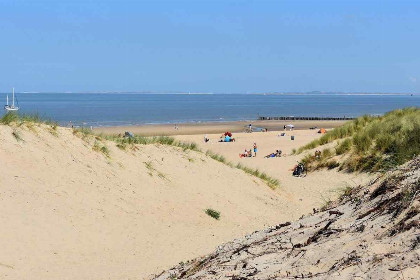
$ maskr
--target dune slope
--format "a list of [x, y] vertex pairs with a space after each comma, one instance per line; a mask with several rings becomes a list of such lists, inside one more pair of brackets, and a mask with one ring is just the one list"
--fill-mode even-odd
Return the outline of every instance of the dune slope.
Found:
[[[200, 153], [162, 145], [138, 145], [136, 149], [120, 150], [111, 142], [90, 138], [84, 140], [73, 134], [72, 130], [58, 127], [54, 129], [45, 125], [34, 125], [10, 126], [0, 125], [0, 279], [140, 279], [174, 265], [180, 261], [208, 253], [219, 244], [287, 218], [287, 206], [282, 198], [258, 179], [213, 160]], [[221, 212], [221, 219], [217, 221], [204, 213], [207, 207]], [[110, 158], [104, 155], [109, 151]]]
[[295, 222], [285, 223], [256, 232], [241, 239], [219, 246], [218, 250], [209, 255], [178, 266], [155, 277], [154, 279], [302, 279], [418, 279], [420, 272], [420, 157], [417, 157], [397, 170], [378, 178], [365, 186], [356, 188], [348, 192], [328, 210], [308, 215]]

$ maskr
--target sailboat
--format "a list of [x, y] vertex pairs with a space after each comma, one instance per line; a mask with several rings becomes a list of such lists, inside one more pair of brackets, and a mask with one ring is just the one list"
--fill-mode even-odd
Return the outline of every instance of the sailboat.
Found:
[[8, 111], [15, 111], [19, 110], [17, 99], [16, 100], [17, 106], [15, 106], [15, 98], [14, 89], [13, 87], [12, 99], [12, 103], [13, 104], [9, 105], [9, 98], [7, 94], [6, 101], [6, 105], [4, 107], [5, 110]]

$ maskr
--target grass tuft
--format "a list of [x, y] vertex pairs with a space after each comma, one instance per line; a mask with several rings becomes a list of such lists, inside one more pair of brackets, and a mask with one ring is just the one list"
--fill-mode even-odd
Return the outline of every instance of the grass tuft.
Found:
[[0, 118], [0, 124], [9, 125], [15, 123], [19, 125], [26, 124], [46, 124], [52, 126], [52, 127], [57, 127], [58, 123], [47, 118], [43, 117], [42, 117], [38, 114], [23, 114], [16, 112], [8, 112]]
[[94, 144], [92, 148], [95, 151], [100, 152], [106, 156], [108, 159], [110, 156], [110, 152], [108, 148], [104, 145], [98, 141], [95, 140]]
[[23, 141], [23, 139], [20, 134], [17, 130], [13, 130], [12, 134], [17, 141], [20, 142], [18, 141]]
[[221, 219], [220, 218], [220, 214], [221, 216], [220, 212], [210, 208], [209, 208], [205, 210], [205, 213], [211, 217], [217, 220]]
[[347, 138], [340, 143], [339, 143], [335, 149], [337, 155], [341, 155], [346, 153], [350, 151], [351, 149], [352, 143], [352, 139], [348, 138]]

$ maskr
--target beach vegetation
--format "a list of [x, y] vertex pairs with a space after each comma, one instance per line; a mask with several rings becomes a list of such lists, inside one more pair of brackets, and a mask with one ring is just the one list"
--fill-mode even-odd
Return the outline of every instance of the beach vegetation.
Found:
[[279, 180], [272, 177], [268, 175], [264, 172], [259, 171], [258, 169], [253, 169], [245, 166], [240, 163], [238, 163], [235, 167], [245, 172], [246, 173], [259, 178], [265, 182], [271, 189], [273, 189], [277, 188], [280, 184]]
[[124, 137], [121, 135], [98, 135], [102, 138], [111, 141], [116, 142], [117, 146], [121, 149], [125, 150], [128, 145], [133, 145], [137, 144], [141, 145], [158, 144], [179, 147], [185, 151], [187, 150], [200, 151], [197, 144], [192, 142], [187, 142], [177, 141], [175, 138], [167, 136], [156, 136], [148, 137], [137, 135], [130, 137]]
[[94, 135], [93, 131], [87, 128], [83, 127], [79, 128], [73, 128], [73, 135], [74, 135], [86, 141], [87, 140], [92, 136]]
[[152, 177], [156, 172], [156, 175], [160, 178], [165, 180], [170, 181], [166, 176], [166, 175], [156, 169], [153, 165], [151, 161], [146, 161], [148, 162], [144, 162], [145, 166], [148, 170], [148, 174]]
[[347, 198], [351, 197], [352, 192], [353, 188], [349, 185], [346, 185], [346, 186], [339, 188], [336, 191], [338, 195], [338, 200], [341, 201], [342, 201]]
[[352, 144], [352, 140], [351, 138], [347, 138], [345, 139], [339, 143], [335, 149], [335, 151], [337, 155], [341, 155], [346, 153], [350, 151]]
[[17, 130], [13, 130], [12, 133], [13, 137], [17, 140], [16, 141], [20, 142], [18, 141], [23, 141], [23, 139], [20, 134]]
[[322, 203], [320, 209], [321, 211], [325, 211], [332, 207], [333, 201], [330, 197], [325, 197], [321, 194]]
[[220, 212], [210, 208], [209, 208], [205, 210], [205, 213], [209, 216], [217, 220], [219, 220], [221, 215]]
[[107, 146], [98, 141], [95, 140], [94, 144], [92, 148], [93, 150], [101, 153], [107, 157], [108, 159], [110, 156], [110, 152]]
[[5, 114], [0, 118], [0, 124], [6, 125], [10, 125], [14, 123], [20, 126], [24, 124], [43, 124], [50, 125], [55, 131], [58, 124], [58, 123], [48, 118], [40, 116], [39, 114], [23, 114], [16, 112], [9, 112]]
[[[297, 153], [333, 142], [337, 140], [344, 139], [335, 147], [335, 152], [324, 150], [322, 153], [322, 160], [330, 159], [337, 155], [347, 155], [346, 159], [340, 165], [340, 170], [373, 172], [390, 170], [420, 154], [420, 109], [416, 107], [409, 107], [411, 108], [400, 109], [389, 112], [382, 116], [362, 116], [330, 131], [321, 137], [298, 149]], [[303, 158], [309, 162], [310, 157]]]
[[206, 156], [207, 156], [215, 160], [225, 164], [227, 163], [226, 158], [222, 155], [215, 153], [211, 152], [213, 151], [207, 150], [206, 152]]
[[1, 120], [0, 118], [0, 123], [6, 125], [8, 125], [15, 122], [19, 119], [19, 115], [18, 114], [13, 112], [9, 112], [2, 116]]
[[[197, 144], [192, 142], [185, 142], [179, 141], [172, 137], [166, 136], [160, 136], [146, 137], [137, 135], [130, 137], [124, 137], [121, 135], [98, 135], [102, 138], [111, 141], [115, 142], [118, 148], [125, 150], [128, 145], [133, 145], [138, 144], [142, 145], [157, 144], [172, 146], [180, 148], [184, 151], [190, 150], [202, 153]], [[276, 179], [271, 177], [265, 173], [261, 172], [257, 169], [252, 169], [239, 164], [236, 165], [229, 161], [222, 155], [213, 152], [209, 150], [205, 151], [205, 155], [232, 168], [236, 168], [241, 170], [251, 175], [259, 178], [265, 182], [270, 188], [274, 189], [280, 185], [279, 181]], [[151, 163], [149, 163], [145, 166], [151, 171]], [[187, 159], [191, 162], [194, 160]]]
[[116, 145], [119, 149], [124, 150], [128, 149], [127, 148], [127, 144], [125, 143], [117, 143]]

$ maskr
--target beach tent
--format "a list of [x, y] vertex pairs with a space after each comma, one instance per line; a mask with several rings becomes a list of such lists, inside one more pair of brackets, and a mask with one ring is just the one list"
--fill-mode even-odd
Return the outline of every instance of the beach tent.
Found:
[[325, 134], [326, 132], [327, 131], [323, 128], [321, 128], [318, 132], [318, 133]]
[[295, 129], [294, 128], [294, 125], [290, 124], [289, 124], [285, 126], [291, 130]]

